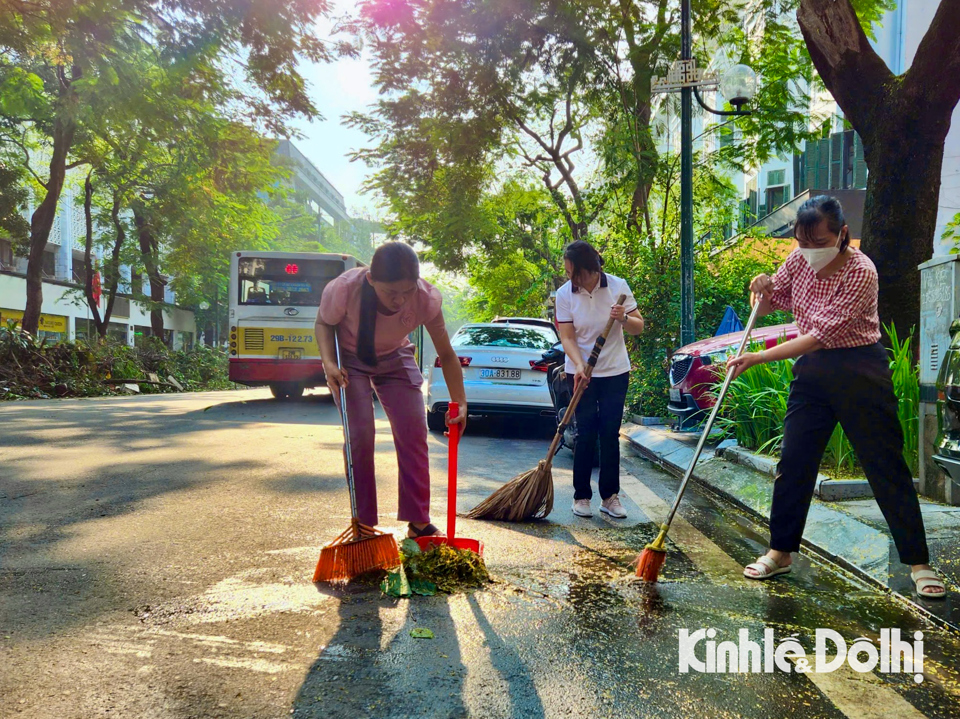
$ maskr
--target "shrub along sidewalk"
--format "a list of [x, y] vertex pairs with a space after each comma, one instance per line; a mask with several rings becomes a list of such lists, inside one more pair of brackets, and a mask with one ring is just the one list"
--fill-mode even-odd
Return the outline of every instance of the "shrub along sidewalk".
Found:
[[[778, 456], [781, 442], [794, 360], [785, 360], [756, 366], [745, 372], [730, 385], [718, 423], [728, 436], [735, 437], [739, 446], [759, 453]], [[894, 389], [899, 401], [899, 417], [904, 436], [904, 457], [913, 475], [917, 475], [918, 465], [919, 369], [913, 360], [912, 335], [900, 340], [894, 326], [886, 328], [890, 344], [889, 350]], [[839, 424], [829, 441], [820, 470], [829, 476], [846, 478], [863, 476], [851, 445]], [[719, 383], [713, 390], [719, 392]]]
[[[171, 376], [187, 391], [230, 389], [235, 386], [228, 380], [228, 359], [224, 352], [203, 346], [187, 351], [172, 351], [156, 338], [149, 338], [138, 348], [110, 341], [101, 343], [69, 342], [48, 343], [18, 329], [12, 324], [0, 328], [0, 400], [38, 399], [111, 395], [121, 393], [116, 380], [146, 381], [151, 373], [165, 380]], [[141, 384], [143, 392], [163, 392], [178, 391], [173, 384]]]

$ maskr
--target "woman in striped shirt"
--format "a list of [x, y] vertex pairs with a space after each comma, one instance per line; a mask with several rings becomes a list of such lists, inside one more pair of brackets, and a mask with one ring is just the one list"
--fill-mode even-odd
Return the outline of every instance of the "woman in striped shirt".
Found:
[[903, 436], [898, 417], [898, 400], [894, 395], [887, 351], [880, 343], [880, 328], [877, 307], [878, 281], [875, 266], [867, 256], [849, 245], [849, 233], [839, 201], [831, 197], [819, 196], [807, 201], [799, 210], [794, 234], [799, 244], [772, 278], [761, 274], [750, 284], [755, 301], [761, 301], [760, 316], [776, 310], [792, 311], [801, 335], [772, 349], [744, 355], [728, 363], [735, 377], [753, 365], [797, 357], [784, 424], [784, 432], [770, 516], [771, 547], [767, 554], [745, 568], [745, 577], [764, 580], [790, 571], [791, 553], [798, 551], [821, 460], [838, 421], [851, 442], [893, 536], [901, 561], [909, 566], [919, 596], [942, 599], [946, 589], [931, 567], [919, 502], [908, 467], [903, 458]]

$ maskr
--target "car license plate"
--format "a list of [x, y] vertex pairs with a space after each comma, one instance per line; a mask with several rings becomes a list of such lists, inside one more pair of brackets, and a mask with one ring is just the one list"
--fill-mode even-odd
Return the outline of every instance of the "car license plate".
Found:
[[302, 358], [302, 348], [280, 348], [280, 359], [285, 360], [297, 360]]
[[510, 369], [481, 369], [478, 376], [482, 379], [497, 379], [518, 380], [521, 376], [520, 370]]
[[682, 400], [681, 395], [681, 390], [676, 387], [671, 387], [669, 390], [670, 401], [674, 403], [680, 404]]

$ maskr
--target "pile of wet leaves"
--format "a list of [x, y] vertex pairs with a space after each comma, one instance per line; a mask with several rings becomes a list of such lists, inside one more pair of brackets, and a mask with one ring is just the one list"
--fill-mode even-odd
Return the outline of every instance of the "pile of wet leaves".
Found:
[[154, 374], [161, 378], [173, 377], [181, 387], [189, 390], [230, 389], [227, 356], [221, 351], [203, 346], [190, 350], [171, 350], [156, 338], [144, 338], [135, 348], [106, 337], [103, 341], [51, 342], [21, 330], [13, 320], [0, 325], [0, 400], [39, 399], [62, 397], [106, 396], [119, 393], [120, 379], [138, 384], [142, 392], [174, 391], [175, 385], [138, 383]]
[[381, 583], [381, 591], [389, 596], [408, 597], [413, 595], [432, 596], [441, 593], [449, 594], [481, 587], [492, 581], [482, 557], [472, 551], [454, 548], [446, 544], [434, 545], [425, 553], [413, 539], [405, 539], [400, 546], [402, 564], [388, 573]]

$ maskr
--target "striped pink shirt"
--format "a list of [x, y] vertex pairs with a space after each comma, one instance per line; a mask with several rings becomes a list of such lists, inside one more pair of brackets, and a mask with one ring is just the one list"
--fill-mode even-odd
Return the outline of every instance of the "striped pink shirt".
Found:
[[832, 276], [824, 279], [817, 279], [816, 275], [797, 248], [789, 255], [773, 277], [774, 287], [770, 300], [775, 309], [791, 311], [802, 334], [812, 335], [828, 349], [857, 347], [876, 343], [881, 338], [878, 311], [878, 277], [874, 264], [865, 254], [852, 247], [847, 250], [851, 255], [844, 266]]

